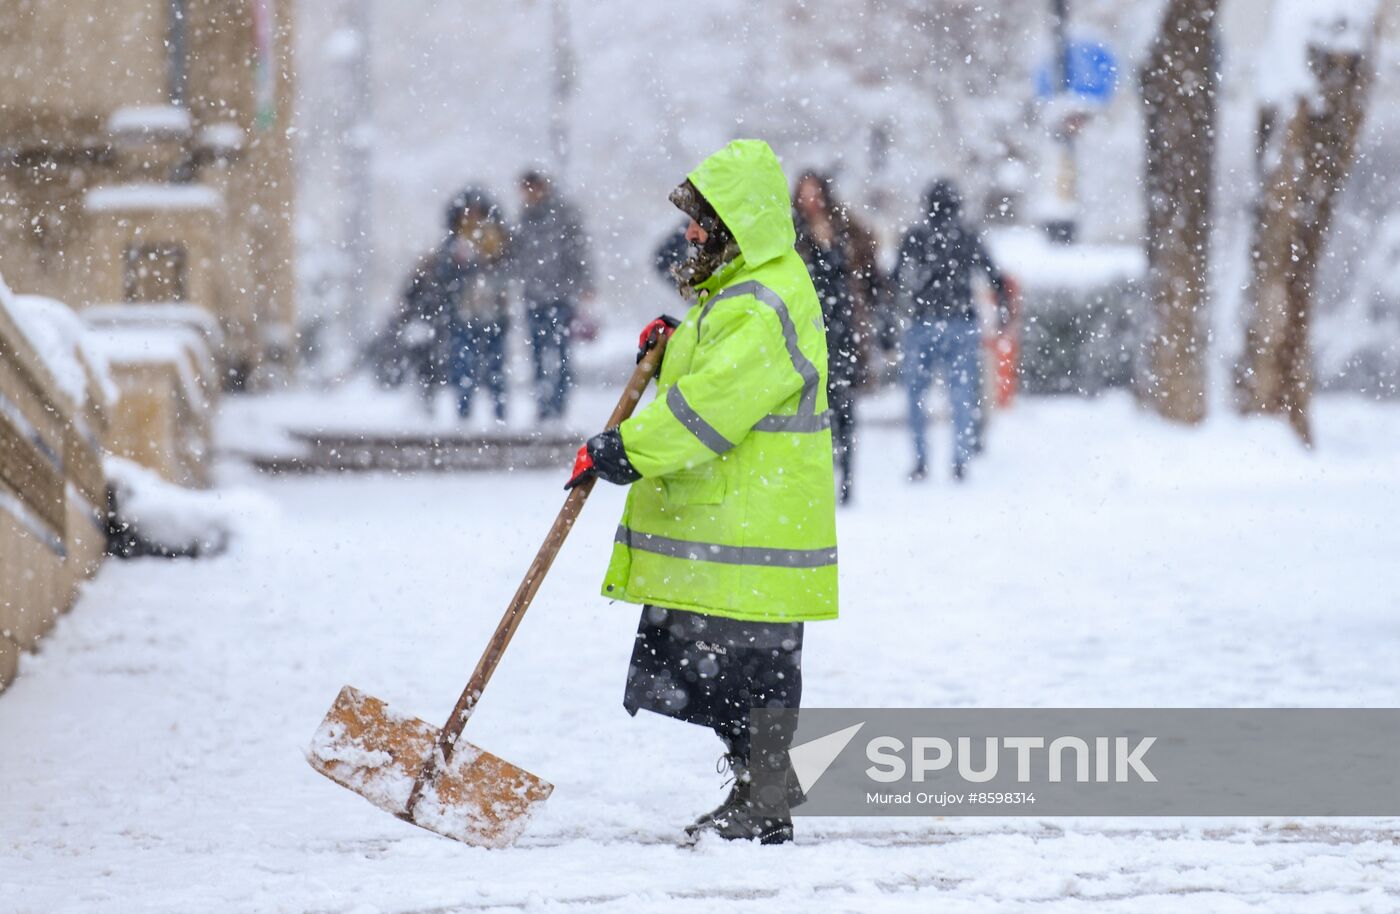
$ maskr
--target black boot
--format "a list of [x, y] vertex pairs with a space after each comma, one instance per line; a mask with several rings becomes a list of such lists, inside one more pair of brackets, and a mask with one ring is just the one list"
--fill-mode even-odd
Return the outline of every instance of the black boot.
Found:
[[747, 803], [749, 798], [749, 780], [748, 773], [739, 756], [732, 754], [725, 754], [718, 759], [715, 770], [722, 774], [729, 771], [732, 781], [730, 790], [725, 799], [715, 808], [697, 818], [686, 830], [687, 834], [694, 837], [693, 832], [710, 826], [713, 821], [731, 808]]
[[713, 833], [726, 840], [759, 840], [761, 844], [783, 844], [791, 841], [793, 837], [792, 822], [786, 811], [771, 811], [766, 815], [759, 814], [751, 797], [751, 777], [740, 756], [727, 754], [721, 757], [717, 768], [722, 771], [727, 767], [734, 778], [729, 794], [719, 807], [703, 815], [685, 829], [688, 840], [694, 842], [707, 833]]
[[697, 841], [705, 834], [712, 833], [726, 840], [757, 840], [764, 845], [784, 844], [793, 840], [793, 826], [789, 815], [775, 812], [760, 814], [750, 799], [745, 799], [720, 809], [707, 821], [697, 823], [685, 829], [687, 836], [692, 842]]

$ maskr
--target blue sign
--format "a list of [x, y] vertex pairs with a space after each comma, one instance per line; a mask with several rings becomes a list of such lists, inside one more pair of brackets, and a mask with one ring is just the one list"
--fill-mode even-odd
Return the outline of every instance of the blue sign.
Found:
[[[1077, 41], [1070, 43], [1068, 51], [1068, 80], [1067, 91], [1089, 100], [1105, 102], [1112, 96], [1118, 81], [1118, 65], [1115, 57], [1106, 45], [1099, 42]], [[1061, 67], [1045, 64], [1036, 72], [1036, 92], [1045, 99], [1060, 92]]]

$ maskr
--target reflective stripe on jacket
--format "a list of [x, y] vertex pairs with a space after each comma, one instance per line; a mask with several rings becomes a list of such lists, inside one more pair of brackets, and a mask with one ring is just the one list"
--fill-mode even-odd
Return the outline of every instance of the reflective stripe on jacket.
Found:
[[670, 339], [653, 401], [620, 426], [629, 461], [644, 477], [631, 487], [602, 590], [607, 597], [753, 621], [810, 621], [837, 616], [837, 566], [832, 458], [826, 389], [827, 351], [820, 306], [805, 266], [796, 252], [786, 180], [772, 151], [761, 141], [739, 140], [707, 159], [689, 177], [734, 234], [742, 253], [702, 286], [702, 294]]

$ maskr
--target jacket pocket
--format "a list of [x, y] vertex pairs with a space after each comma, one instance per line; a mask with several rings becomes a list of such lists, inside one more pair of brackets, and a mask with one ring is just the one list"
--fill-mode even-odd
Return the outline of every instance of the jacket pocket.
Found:
[[726, 489], [724, 477], [717, 474], [686, 472], [679, 472], [663, 477], [664, 497], [667, 503], [675, 506], [688, 505], [709, 505], [720, 504], [724, 499]]

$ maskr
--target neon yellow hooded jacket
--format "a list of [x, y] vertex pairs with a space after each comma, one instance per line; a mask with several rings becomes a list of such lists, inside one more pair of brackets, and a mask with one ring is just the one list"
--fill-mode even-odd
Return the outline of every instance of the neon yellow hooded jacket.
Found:
[[793, 247], [795, 236], [786, 181], [772, 148], [760, 140], [735, 140], [707, 159], [688, 176], [733, 234], [742, 253], [700, 286], [701, 295], [669, 340], [654, 400], [619, 427], [627, 458], [642, 476], [630, 489], [603, 586], [605, 597], [744, 620], [782, 622], [828, 619], [837, 616], [837, 565], [830, 423], [826, 392], [827, 352], [820, 306], [806, 267]]

